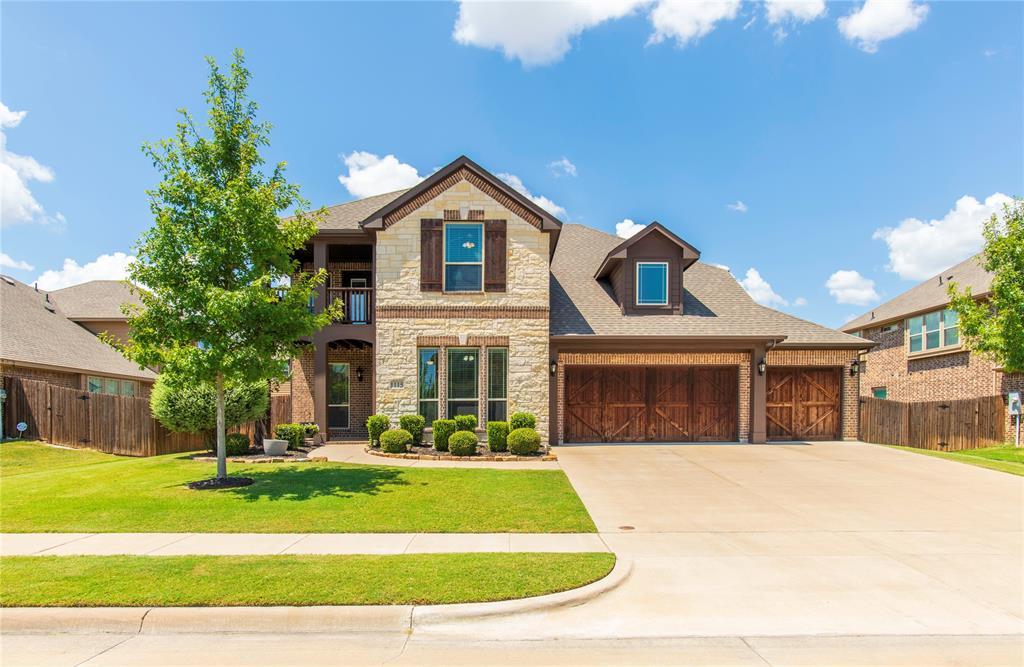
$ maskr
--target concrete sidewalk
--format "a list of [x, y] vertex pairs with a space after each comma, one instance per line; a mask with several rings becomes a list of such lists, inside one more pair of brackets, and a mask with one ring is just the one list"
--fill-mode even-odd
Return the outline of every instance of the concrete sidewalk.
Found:
[[610, 550], [600, 535], [592, 533], [566, 534], [492, 533], [467, 534], [451, 533], [306, 533], [284, 534], [218, 533], [36, 533], [24, 534], [0, 534], [0, 557], [14, 556], [75, 555], [147, 555], [151, 556], [190, 555], [364, 554], [383, 555], [426, 553], [511, 552], [606, 552]]

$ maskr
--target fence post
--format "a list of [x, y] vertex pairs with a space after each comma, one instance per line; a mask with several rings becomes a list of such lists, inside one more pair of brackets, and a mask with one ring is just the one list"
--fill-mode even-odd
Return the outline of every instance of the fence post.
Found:
[[910, 407], [908, 402], [900, 402], [900, 440], [899, 444], [902, 446], [908, 446], [910, 441]]
[[53, 408], [52, 393], [53, 385], [47, 383], [46, 388], [46, 399], [47, 439], [52, 445], [54, 441], [53, 434]]

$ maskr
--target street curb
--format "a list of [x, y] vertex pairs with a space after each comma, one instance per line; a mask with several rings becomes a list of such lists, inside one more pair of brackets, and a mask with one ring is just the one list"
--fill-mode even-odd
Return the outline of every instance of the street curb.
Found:
[[314, 634], [375, 633], [409, 633], [421, 626], [437, 625], [475, 618], [511, 615], [581, 605], [621, 585], [628, 577], [632, 568], [632, 561], [618, 559], [611, 572], [601, 579], [575, 589], [537, 597], [495, 602], [421, 606], [404, 605], [277, 607], [90, 607], [0, 608], [0, 634], [243, 634], [277, 632]]

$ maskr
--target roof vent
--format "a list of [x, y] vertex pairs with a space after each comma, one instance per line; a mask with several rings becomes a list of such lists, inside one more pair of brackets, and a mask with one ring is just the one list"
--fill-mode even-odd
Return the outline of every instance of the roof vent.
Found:
[[45, 309], [49, 311], [50, 312], [55, 313], [55, 309], [53, 305], [49, 303], [45, 303], [44, 305]]
[[870, 318], [871, 320], [875, 319], [875, 312], [873, 311], [871, 311]]
[[6, 276], [2, 276], [3, 281], [12, 286], [16, 285], [15, 284], [14, 280]]
[[938, 284], [941, 285], [943, 284], [943, 278], [940, 274], [938, 277]]

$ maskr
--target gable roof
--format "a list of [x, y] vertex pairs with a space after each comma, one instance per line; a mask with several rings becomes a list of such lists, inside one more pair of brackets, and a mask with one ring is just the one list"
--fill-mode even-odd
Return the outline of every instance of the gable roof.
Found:
[[595, 274], [597, 278], [604, 277], [608, 272], [615, 261], [625, 259], [628, 248], [653, 233], [658, 233], [672, 243], [679, 247], [684, 259], [683, 271], [700, 258], [700, 251], [682, 239], [659, 222], [653, 221], [638, 232], [609, 251]]
[[367, 216], [360, 224], [364, 228], [381, 229], [414, 210], [461, 180], [468, 180], [508, 208], [536, 226], [543, 231], [556, 231], [562, 227], [561, 221], [467, 157], [463, 155], [423, 180], [417, 185], [405, 191]]
[[325, 217], [318, 225], [318, 230], [345, 230], [358, 231], [362, 229], [361, 224], [368, 216], [390, 203], [408, 191], [404, 189], [363, 198], [329, 207]]
[[609, 252], [621, 244], [621, 238], [577, 224], [568, 224], [563, 227], [559, 244], [551, 265], [551, 336], [607, 336], [701, 338], [737, 339], [758, 338], [779, 340], [782, 347], [820, 346], [862, 348], [872, 346], [871, 342], [762, 306], [753, 301], [728, 271], [696, 260], [686, 272], [684, 280], [683, 314], [624, 315], [609, 286], [595, 277], [597, 269]]
[[126, 317], [121, 310], [121, 305], [127, 303], [142, 305], [141, 299], [133, 293], [127, 282], [115, 280], [95, 280], [50, 292], [51, 298], [57, 302], [62, 312], [68, 318], [76, 321], [97, 320], [125, 320]]
[[988, 294], [991, 287], [992, 275], [981, 266], [982, 253], [978, 253], [922, 282], [892, 299], [864, 313], [843, 325], [841, 329], [848, 332], [856, 331], [868, 327], [875, 327], [895, 321], [911, 315], [945, 306], [950, 300], [947, 291], [949, 281], [956, 282], [960, 289], [970, 288], [973, 296], [977, 297]]
[[156, 376], [152, 371], [141, 369], [81, 326], [68, 319], [55, 299], [47, 300], [48, 295], [5, 275], [0, 281], [0, 359], [22, 364], [66, 369], [72, 371], [131, 377], [146, 380], [154, 380]]

